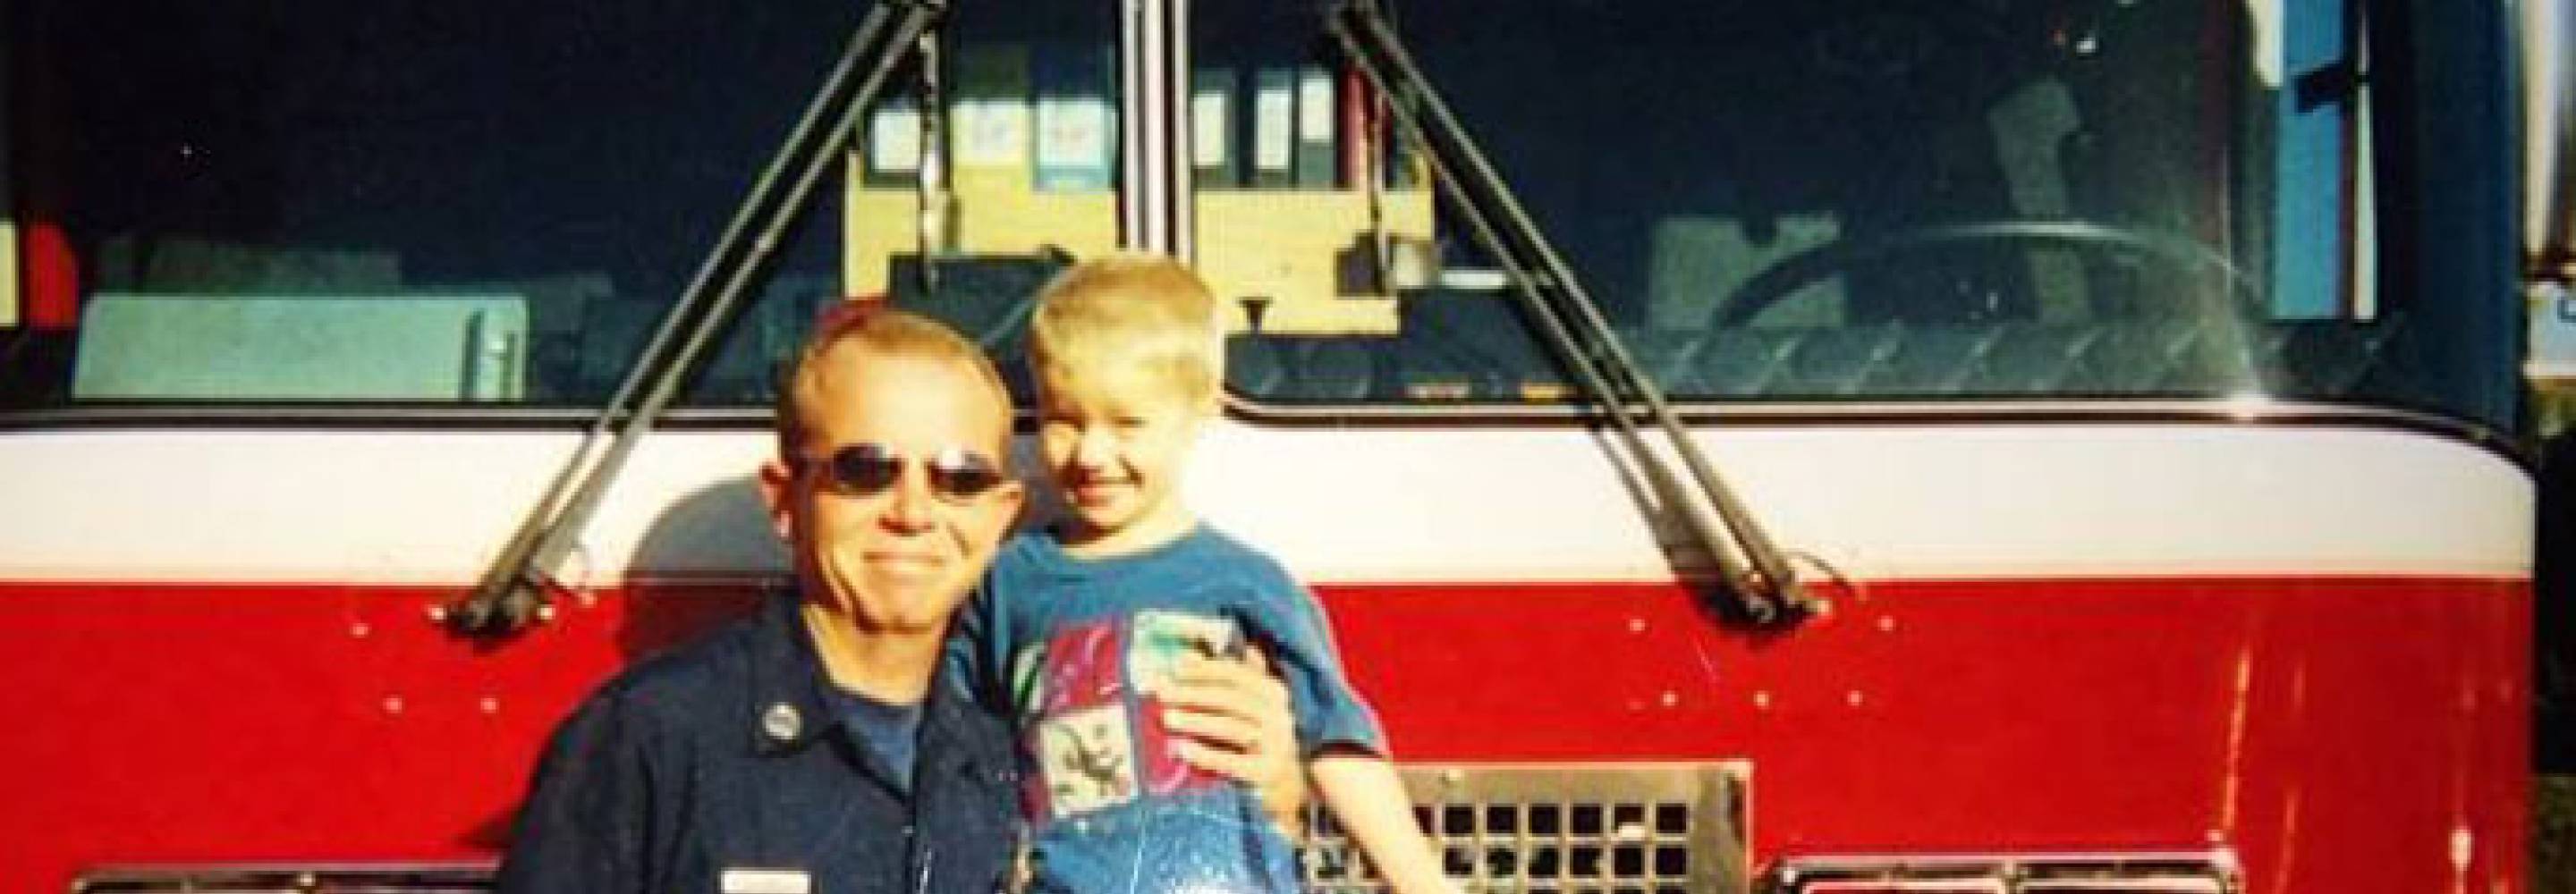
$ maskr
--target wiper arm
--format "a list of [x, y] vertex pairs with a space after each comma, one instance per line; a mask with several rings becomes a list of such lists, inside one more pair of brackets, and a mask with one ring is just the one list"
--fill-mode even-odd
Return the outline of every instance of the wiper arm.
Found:
[[[1809, 604], [1782, 551], [1769, 540], [1752, 514], [1725, 485], [1664, 398], [1659, 386], [1633, 360], [1591, 297], [1489, 163], [1399, 41], [1379, 0], [1340, 0], [1329, 14], [1329, 27], [1339, 44], [1388, 103], [1408, 135], [1431, 154], [1436, 179], [1479, 240], [1503, 265], [1552, 350], [1602, 408], [1667, 512], [1676, 515], [1717, 565], [1737, 616], [1757, 624], [1789, 623], [1803, 615]], [[1640, 416], [1652, 421], [1697, 488], [1687, 488], [1662, 455], [1647, 444]]]
[[742, 297], [806, 209], [811, 192], [827, 170], [840, 161], [863, 114], [930, 24], [945, 12], [946, 0], [877, 0], [786, 139], [756, 181], [681, 295], [671, 306], [573, 454], [469, 595], [446, 607], [443, 619], [460, 632], [497, 635], [516, 631], [548, 611], [550, 571], [558, 565], [639, 441], [697, 368], [705, 351], [730, 326]]

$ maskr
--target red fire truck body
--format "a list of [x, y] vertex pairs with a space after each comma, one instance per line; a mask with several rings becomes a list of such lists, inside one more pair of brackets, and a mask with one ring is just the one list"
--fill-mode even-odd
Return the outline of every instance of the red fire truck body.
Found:
[[[1679, 3], [1604, 27], [1569, 4], [1403, 4], [1399, 33], [1548, 233], [1564, 235], [1679, 436], [1659, 440], [1645, 399], [1595, 394], [1510, 303], [1513, 287], [1559, 288], [1459, 211], [1486, 202], [1400, 68], [1371, 67], [1369, 3], [1273, 52], [1264, 16], [1163, 1], [1084, 12], [1068, 40], [1110, 57], [1072, 75], [1047, 48], [1056, 13], [941, 10], [933, 58], [899, 65], [846, 149], [825, 301], [857, 293], [946, 315], [1006, 356], [1015, 344], [959, 294], [1050, 249], [1148, 248], [1192, 257], [1233, 305], [1228, 410], [1197, 451], [1186, 489], [1204, 517], [1275, 554], [1322, 597], [1355, 685], [1376, 705], [1451, 874], [1478, 891], [1589, 894], [1773, 891], [2520, 892], [2525, 880], [2534, 486], [2515, 430], [2516, 240], [2506, 68], [2503, 14], [2482, 4], [2343, 2], [1820, 4], [1812, 12], [1736, 3], [1724, 50], [1665, 45], [1713, 24]], [[511, 636], [459, 634], [454, 614], [558, 472], [590, 445], [601, 365], [584, 341], [653, 305], [591, 295], [567, 324], [545, 284], [453, 275], [298, 288], [168, 272], [224, 253], [138, 223], [85, 221], [71, 119], [81, 48], [0, 38], [14, 56], [16, 264], [0, 444], [0, 759], [22, 776], [0, 800], [0, 887], [36, 890], [460, 890], [482, 885], [548, 730], [616, 668], [731, 618], [787, 573], [749, 477], [773, 447], [761, 361], [712, 360], [694, 397], [654, 421], [548, 567], [549, 610]], [[1712, 459], [1800, 585], [1778, 618], [1747, 617], [1743, 577], [1675, 513], [1703, 497], [1659, 484], [1691, 453]], [[317, 335], [389, 359], [419, 346], [376, 333], [464, 327], [418, 353], [463, 370], [443, 395], [319, 387], [373, 373], [325, 370], [270, 312], [301, 314]], [[753, 358], [784, 356], [818, 299], [792, 296], [742, 318]], [[1308, 867], [1318, 891], [1372, 890], [1325, 842]], [[1813, 70], [1773, 88], [1730, 80], [1772, 50]], [[1913, 191], [1950, 210], [1891, 225], [1870, 203]], [[1587, 221], [1627, 205], [1657, 208], [1651, 224], [1601, 237]], [[72, 36], [98, 24], [62, 3], [17, 12]], [[1820, 158], [1745, 167], [1740, 134]], [[1552, 39], [1606, 73], [1529, 66]], [[1919, 114], [1921, 147], [1853, 123]], [[304, 246], [256, 263], [366, 267]], [[1644, 60], [1668, 49], [1707, 67], [1704, 81]], [[1634, 189], [1546, 174], [1651, 174]]]

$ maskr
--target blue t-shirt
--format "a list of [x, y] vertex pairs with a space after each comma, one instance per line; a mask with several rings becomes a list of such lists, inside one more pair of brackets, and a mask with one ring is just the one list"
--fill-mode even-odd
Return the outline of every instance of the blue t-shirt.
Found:
[[1189, 653], [1228, 654], [1249, 641], [1269, 650], [1291, 694], [1301, 757], [1333, 744], [1385, 753], [1377, 721], [1344, 678], [1321, 607], [1274, 560], [1203, 524], [1179, 540], [1144, 553], [1099, 559], [1072, 558], [1048, 533], [1026, 533], [1006, 542], [992, 566], [984, 595], [963, 614], [949, 655], [979, 698], [1014, 719], [1025, 764], [1023, 810], [1034, 831], [1034, 884], [1038, 890], [1084, 894], [1157, 894], [1187, 890], [1289, 894], [1300, 889], [1292, 846], [1276, 831], [1246, 788], [1180, 760], [1153, 692], [1180, 659]]
[[856, 692], [835, 687], [830, 694], [843, 719], [860, 737], [883, 764], [890, 782], [908, 792], [911, 786], [917, 748], [917, 737], [923, 713], [921, 704], [890, 704]]

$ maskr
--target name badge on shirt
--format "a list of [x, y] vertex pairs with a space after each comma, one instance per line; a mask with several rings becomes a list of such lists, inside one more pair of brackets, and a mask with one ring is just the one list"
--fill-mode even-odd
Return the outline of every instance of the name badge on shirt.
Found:
[[727, 868], [720, 874], [720, 894], [811, 894], [811, 880], [809, 874], [803, 870]]

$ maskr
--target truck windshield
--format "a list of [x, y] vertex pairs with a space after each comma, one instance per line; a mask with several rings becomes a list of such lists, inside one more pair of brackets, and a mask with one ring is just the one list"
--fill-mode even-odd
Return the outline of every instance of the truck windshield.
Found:
[[[2494, 294], [2419, 294], [2383, 283], [2371, 132], [2376, 108], [2359, 13], [2334, 2], [2225, 0], [2137, 2], [1530, 2], [1502, 14], [1467, 0], [1405, 0], [1387, 5], [1400, 40], [1648, 370], [1682, 400], [1841, 401], [2252, 396], [2374, 402], [2492, 417], [2496, 376], [2460, 376], [2443, 364], [2503, 368], [2510, 339], [2480, 342], [2452, 318]], [[1234, 118], [1194, 127], [1238, 138], [1234, 154], [1200, 147], [1199, 252], [1216, 273], [1248, 281], [1246, 354], [1278, 361], [1239, 365], [1238, 386], [1275, 400], [1550, 401], [1566, 394], [1565, 377], [1518, 317], [1507, 277], [1433, 184], [1435, 166], [1385, 122], [1380, 100], [1291, 12], [1230, 4], [1199, 11], [1197, 109]], [[1293, 282], [1271, 258], [1291, 232], [1324, 232], [1309, 282]]]
[[[2469, 282], [2428, 289], [2437, 255], [2480, 250], [2388, 189], [2391, 133], [2420, 132], [2430, 66], [2377, 76], [2364, 11], [2341, 0], [1527, 1], [1497, 9], [1471, 0], [1387, 2], [1396, 33], [1649, 374], [1684, 404], [2274, 397], [2406, 407], [2500, 427], [2511, 418], [2513, 330], [2472, 319], [2511, 299]], [[0, 300], [0, 407], [143, 403], [593, 405], [604, 398], [859, 14], [838, 1], [584, 13], [596, 3], [552, 4], [505, 27], [423, 5], [361, 2], [240, 19], [174, 13], [149, 27], [72, 0], [15, 3], [4, 39], [26, 75], [1, 84], [22, 288]], [[1315, 3], [1190, 3], [1187, 71], [1145, 86], [1188, 112], [1183, 127], [1132, 127], [1115, 3], [959, 4], [940, 32], [935, 84], [900, 84], [862, 125], [858, 148], [688, 398], [698, 406], [763, 406], [777, 365], [824, 302], [875, 293], [951, 315], [1007, 353], [1014, 305], [1061, 260], [1121, 244], [1125, 165], [1148, 139], [1189, 161], [1188, 250], [1234, 312], [1230, 382], [1250, 403], [1378, 408], [1551, 405], [1581, 399], [1517, 311], [1509, 277], [1438, 187], [1440, 169], [1330, 38]]]

